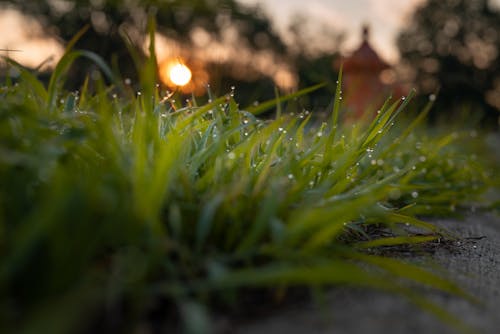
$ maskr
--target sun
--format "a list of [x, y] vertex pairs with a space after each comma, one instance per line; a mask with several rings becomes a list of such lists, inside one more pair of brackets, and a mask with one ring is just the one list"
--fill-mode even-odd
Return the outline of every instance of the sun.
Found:
[[185, 60], [178, 56], [176, 57], [171, 57], [163, 59], [159, 64], [158, 74], [160, 80], [168, 89], [181, 92], [184, 94], [189, 94], [193, 93], [197, 95], [203, 95], [206, 91], [206, 84], [209, 80], [208, 74], [204, 67], [204, 65], [200, 60], [194, 59]]
[[191, 80], [192, 76], [192, 73], [190, 69], [185, 65], [181, 63], [177, 62], [170, 65], [167, 69], [169, 78], [172, 83], [178, 86], [184, 86], [188, 84]]

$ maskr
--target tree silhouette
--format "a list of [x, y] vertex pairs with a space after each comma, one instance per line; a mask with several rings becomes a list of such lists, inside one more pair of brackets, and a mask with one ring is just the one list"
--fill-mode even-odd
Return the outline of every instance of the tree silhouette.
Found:
[[500, 11], [492, 7], [488, 0], [429, 0], [421, 7], [416, 10], [409, 24], [400, 34], [398, 38], [398, 46], [401, 53], [403, 64], [408, 65], [414, 72], [415, 81], [421, 93], [426, 94], [432, 93], [439, 89], [440, 96], [436, 110], [438, 113], [455, 111], [468, 107], [470, 111], [483, 110], [486, 115], [497, 117], [500, 106], [500, 64], [499, 60], [500, 44]]
[[[76, 43], [76, 48], [94, 51], [111, 63], [115, 63], [124, 76], [134, 77], [135, 69], [122, 36], [125, 31], [135, 44], [137, 50], [141, 52], [146, 34], [148, 15], [156, 16], [158, 32], [181, 43], [187, 47], [193, 44], [192, 33], [195, 29], [200, 28], [209, 33], [214, 40], [221, 40], [229, 27], [238, 34], [239, 41], [255, 51], [265, 49], [280, 54], [285, 53], [286, 47], [278, 34], [274, 32], [272, 24], [259, 7], [245, 6], [234, 0], [138, 0], [134, 1], [100, 0], [89, 1], [75, 0], [10, 0], [2, 2], [13, 6], [22, 12], [38, 19], [47, 31], [58, 36], [65, 41], [69, 41], [85, 24], [90, 24], [90, 30]], [[85, 66], [78, 66], [76, 75], [72, 78], [79, 84], [88, 70]], [[218, 75], [231, 76], [231, 71]]]

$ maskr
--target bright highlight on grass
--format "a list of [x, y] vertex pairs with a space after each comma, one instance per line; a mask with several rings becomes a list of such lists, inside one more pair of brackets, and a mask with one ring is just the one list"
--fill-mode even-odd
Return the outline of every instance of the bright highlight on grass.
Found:
[[190, 70], [186, 65], [179, 63], [175, 64], [168, 69], [168, 74], [170, 79], [175, 85], [179, 86], [183, 86], [189, 83], [192, 77], [192, 74]]

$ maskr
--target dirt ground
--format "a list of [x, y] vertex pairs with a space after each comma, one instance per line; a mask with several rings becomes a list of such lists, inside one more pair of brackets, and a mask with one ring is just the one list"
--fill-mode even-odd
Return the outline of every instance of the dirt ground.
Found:
[[[230, 332], [241, 334], [274, 333], [327, 333], [346, 334], [369, 333], [377, 334], [394, 333], [459, 333], [459, 331], [446, 325], [401, 297], [363, 289], [335, 289], [327, 294], [325, 307], [319, 308], [311, 302], [295, 302], [285, 308], [270, 312], [264, 317], [236, 324], [232, 323]], [[500, 217], [492, 214], [487, 215], [472, 215], [464, 220], [442, 220], [435, 223], [446, 228], [464, 238], [451, 249], [447, 247], [439, 248], [431, 255], [416, 258], [415, 261], [420, 261], [431, 270], [448, 271], [458, 284], [481, 301], [481, 306], [456, 297], [429, 291], [429, 297], [443, 306], [447, 310], [470, 325], [476, 333], [496, 334], [500, 333]]]

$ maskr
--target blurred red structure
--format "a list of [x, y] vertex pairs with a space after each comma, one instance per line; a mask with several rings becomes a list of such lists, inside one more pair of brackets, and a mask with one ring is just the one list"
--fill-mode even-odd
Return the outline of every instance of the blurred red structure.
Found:
[[[368, 25], [364, 25], [362, 31], [362, 43], [351, 55], [343, 60], [343, 80], [344, 102], [345, 106], [351, 111], [352, 118], [360, 118], [366, 112], [374, 111], [375, 108], [379, 108], [385, 99], [392, 93], [396, 95], [402, 95], [402, 88], [394, 82], [394, 76], [393, 71], [390, 65], [380, 58], [369, 43], [370, 31]], [[340, 64], [336, 63], [337, 70]]]

